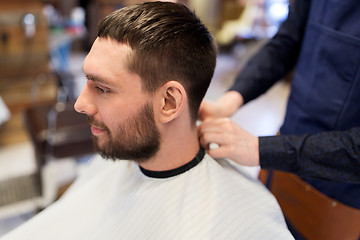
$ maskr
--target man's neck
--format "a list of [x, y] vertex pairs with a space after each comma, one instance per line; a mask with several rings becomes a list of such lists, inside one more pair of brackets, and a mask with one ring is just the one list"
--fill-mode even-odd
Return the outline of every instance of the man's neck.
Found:
[[140, 161], [139, 164], [144, 169], [152, 171], [165, 171], [174, 169], [182, 166], [194, 159], [200, 148], [196, 127], [182, 127], [178, 126], [178, 127], [167, 128], [162, 134], [161, 145], [159, 150], [155, 156], [151, 158], [144, 161]]

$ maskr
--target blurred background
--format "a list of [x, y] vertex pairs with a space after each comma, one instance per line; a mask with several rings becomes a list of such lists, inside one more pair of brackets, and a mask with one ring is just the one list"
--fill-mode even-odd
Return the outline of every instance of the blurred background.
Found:
[[[82, 72], [82, 63], [95, 37], [97, 22], [115, 9], [144, 1], [130, 0], [0, 0], [0, 237], [36, 214], [58, 199], [89, 162], [94, 154], [91, 142], [90, 130], [84, 118], [73, 110], [73, 104], [86, 81]], [[265, 42], [275, 34], [279, 26], [288, 14], [288, 0], [183, 0], [177, 1], [193, 9], [211, 31], [220, 49], [214, 78], [205, 99], [216, 100], [231, 86], [237, 73], [239, 73], [246, 62]], [[232, 118], [248, 131], [258, 136], [272, 135], [277, 132], [282, 122], [289, 90], [289, 82], [285, 78], [259, 98], [242, 107]], [[258, 168], [245, 168], [251, 177], [257, 177]]]

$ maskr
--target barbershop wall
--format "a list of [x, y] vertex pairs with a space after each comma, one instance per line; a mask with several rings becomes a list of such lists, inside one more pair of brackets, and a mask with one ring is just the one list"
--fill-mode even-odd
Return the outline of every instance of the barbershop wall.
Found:
[[[142, 1], [135, 0], [0, 0], [0, 236], [17, 226], [60, 197], [93, 155], [90, 131], [85, 119], [74, 111], [72, 106], [80, 91], [84, 81], [82, 70], [82, 62], [96, 35], [96, 25], [99, 20], [115, 9]], [[214, 101], [230, 86], [236, 74], [251, 55], [272, 36], [286, 15], [287, 0], [178, 0], [194, 10], [211, 31], [219, 45], [220, 53], [213, 81], [206, 98]], [[251, 104], [234, 117], [249, 131], [254, 134], [270, 135], [276, 133], [283, 117], [288, 90], [286, 82], [277, 86], [267, 95]], [[272, 2], [282, 3], [284, 7], [275, 13], [270, 11]], [[253, 115], [252, 107], [259, 107], [265, 110], [255, 111], [265, 116]]]
[[[1, 104], [7, 106], [7, 111], [2, 110], [0, 120], [2, 124], [0, 135], [0, 145], [19, 142], [27, 140], [27, 134], [22, 126], [21, 113], [32, 104], [55, 101], [59, 93], [58, 88], [67, 84], [64, 76], [60, 80], [58, 74], [65, 74], [68, 69], [68, 58], [72, 52], [86, 52], [90, 47], [95, 37], [97, 21], [112, 11], [121, 7], [141, 1], [115, 0], [52, 0], [48, 1], [42, 0], [32, 0], [26, 1], [16, 0], [10, 1], [0, 0], [0, 7], [0, 88]], [[242, 0], [184, 0], [178, 1], [187, 5], [195, 11], [209, 28], [219, 44], [225, 48], [233, 43], [237, 39], [264, 39], [270, 36], [276, 29], [276, 24], [271, 25], [265, 12], [266, 4], [265, 0], [248, 1]], [[11, 113], [11, 118], [5, 122]]]

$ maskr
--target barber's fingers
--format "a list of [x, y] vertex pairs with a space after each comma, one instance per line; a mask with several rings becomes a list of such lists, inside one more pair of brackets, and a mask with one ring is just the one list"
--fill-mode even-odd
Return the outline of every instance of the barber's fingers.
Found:
[[200, 120], [204, 120], [207, 114], [207, 105], [208, 103], [204, 101], [202, 101], [199, 108], [198, 115], [198, 119]]
[[233, 111], [228, 111], [226, 105], [223, 104], [218, 102], [219, 101], [215, 102], [203, 101], [200, 105], [199, 111], [198, 114], [198, 119], [203, 121], [205, 120], [209, 120], [217, 118], [223, 118], [230, 117], [233, 113]]
[[[237, 138], [236, 135], [237, 134], [234, 128], [236, 124], [231, 120], [227, 118], [223, 118], [219, 119], [205, 120], [198, 128], [200, 140], [200, 144], [205, 148], [209, 150], [209, 154], [213, 157], [220, 157], [226, 158], [230, 156], [233, 151], [234, 153], [234, 148], [236, 145]], [[210, 145], [212, 144], [216, 144], [219, 146], [216, 148], [211, 148]]]
[[219, 145], [219, 147], [210, 149], [208, 150], [208, 154], [213, 158], [228, 158], [233, 154], [231, 154], [233, 150], [231, 150], [232, 146], [230, 145]]
[[[214, 158], [230, 158], [233, 154], [235, 145], [234, 144], [232, 136], [229, 136], [229, 134], [217, 132], [213, 132], [209, 133], [204, 133], [200, 138], [200, 143], [203, 147], [207, 149], [210, 156]], [[218, 146], [214, 146], [215, 143]]]
[[[240, 164], [251, 166], [255, 166], [259, 165], [259, 161], [258, 138], [254, 136], [247, 132], [233, 121], [228, 118], [221, 118], [217, 119], [205, 120], [198, 128], [200, 140], [200, 144], [204, 147], [208, 149], [208, 154], [214, 158], [228, 158]], [[218, 148], [209, 149], [208, 146], [212, 143], [216, 143], [218, 146]]]
[[208, 149], [210, 147], [208, 147], [211, 143], [215, 143], [220, 146], [224, 145], [229, 143], [229, 138], [228, 134], [221, 132], [204, 132], [204, 133], [200, 135], [200, 144], [204, 147]]
[[205, 101], [202, 101], [199, 108], [198, 117], [199, 120], [211, 119], [217, 117], [215, 104], [204, 100]]
[[234, 138], [237, 138], [236, 134], [238, 126], [231, 120], [227, 118], [219, 118], [217, 119], [205, 120], [203, 123], [198, 126], [198, 133], [200, 138], [200, 142], [203, 147], [208, 148], [207, 146], [211, 143], [215, 143], [219, 145], [230, 144], [234, 144]]
[[211, 119], [207, 119], [202, 122], [199, 126], [198, 129], [200, 134], [206, 132], [214, 131], [215, 132], [222, 132], [226, 131], [227, 132], [231, 132], [234, 128], [236, 125], [235, 121], [234, 123], [230, 118], [215, 118]]

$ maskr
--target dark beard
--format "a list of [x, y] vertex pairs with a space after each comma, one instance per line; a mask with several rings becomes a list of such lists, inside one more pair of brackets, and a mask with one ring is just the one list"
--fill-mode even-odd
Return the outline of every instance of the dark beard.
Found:
[[114, 136], [107, 127], [102, 124], [94, 123], [96, 122], [89, 116], [89, 122], [101, 127], [105, 129], [108, 135], [109, 141], [102, 146], [99, 146], [97, 137], [93, 136], [94, 149], [104, 158], [113, 160], [120, 159], [128, 159], [141, 161], [145, 161], [156, 154], [160, 146], [160, 134], [155, 123], [153, 109], [151, 108], [149, 102], [141, 108], [137, 114], [118, 127]]

